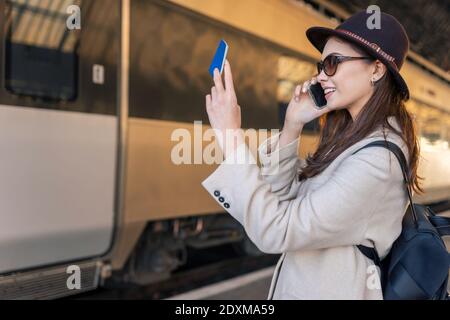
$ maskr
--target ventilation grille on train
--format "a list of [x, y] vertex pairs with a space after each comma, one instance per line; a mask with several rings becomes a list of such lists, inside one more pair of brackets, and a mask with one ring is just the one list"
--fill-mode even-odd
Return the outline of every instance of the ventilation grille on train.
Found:
[[101, 265], [98, 261], [83, 263], [75, 263], [80, 269], [80, 280], [81, 288], [69, 290], [67, 286], [67, 279], [72, 275], [66, 272], [69, 265], [60, 266], [53, 268], [9, 275], [0, 278], [0, 299], [5, 299], [9, 300], [16, 299], [52, 299], [75, 294], [95, 289], [98, 285], [99, 273]]

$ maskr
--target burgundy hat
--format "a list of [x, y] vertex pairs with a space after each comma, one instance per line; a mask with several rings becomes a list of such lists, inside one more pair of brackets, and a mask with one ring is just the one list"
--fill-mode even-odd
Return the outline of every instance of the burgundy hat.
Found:
[[322, 27], [311, 27], [306, 32], [307, 37], [312, 44], [321, 52], [322, 52], [329, 36], [336, 36], [357, 45], [370, 55], [384, 63], [393, 76], [405, 99], [409, 99], [409, 91], [406, 83], [399, 72], [405, 60], [409, 47], [409, 40], [405, 30], [398, 20], [391, 15], [380, 12], [380, 29], [368, 29], [367, 22], [373, 14], [369, 14], [364, 10], [353, 15], [347, 19], [334, 29]]

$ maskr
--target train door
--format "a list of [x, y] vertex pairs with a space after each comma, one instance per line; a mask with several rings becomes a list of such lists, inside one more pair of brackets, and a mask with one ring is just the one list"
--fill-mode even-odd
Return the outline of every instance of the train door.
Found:
[[120, 1], [108, 0], [0, 0], [1, 37], [0, 92], [0, 275], [44, 266], [60, 264], [105, 254], [111, 246], [115, 218], [114, 201], [118, 134], [117, 99], [117, 66], [120, 38]]

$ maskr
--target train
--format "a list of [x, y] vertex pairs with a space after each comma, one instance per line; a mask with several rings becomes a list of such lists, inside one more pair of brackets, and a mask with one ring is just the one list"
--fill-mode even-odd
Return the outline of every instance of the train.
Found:
[[[295, 85], [312, 77], [319, 54], [306, 39], [305, 30], [314, 25], [334, 27], [343, 19], [318, 8], [313, 1], [285, 0], [221, 0], [209, 1], [187, 0], [0, 0], [0, 20], [3, 25], [0, 32], [0, 143], [2, 152], [0, 158], [0, 299], [47, 299], [74, 295], [104, 286], [147, 285], [167, 278], [187, 262], [187, 248], [210, 248], [227, 243], [249, 255], [263, 255], [251, 242], [242, 227], [217, 204], [201, 186], [201, 181], [215, 169], [217, 164], [174, 164], [170, 156], [174, 145], [173, 132], [181, 128], [193, 134], [196, 122], [205, 130], [209, 127], [204, 98], [213, 84], [208, 68], [218, 41], [225, 38], [229, 45], [228, 58], [232, 66], [237, 97], [242, 109], [242, 127], [246, 129], [282, 129], [286, 109]], [[418, 175], [425, 177], [423, 195], [415, 195], [415, 201], [426, 204], [441, 203], [450, 200], [450, 106], [449, 75], [412, 51], [401, 71], [412, 93], [406, 107], [412, 113], [420, 137], [421, 153]], [[312, 153], [318, 142], [319, 124], [316, 119], [305, 126], [299, 151], [300, 158]]]

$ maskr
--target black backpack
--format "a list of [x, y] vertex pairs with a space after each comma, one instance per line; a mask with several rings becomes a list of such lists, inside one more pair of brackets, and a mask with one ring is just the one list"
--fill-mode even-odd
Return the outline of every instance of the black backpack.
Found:
[[450, 263], [450, 256], [441, 236], [450, 235], [450, 218], [436, 215], [430, 207], [413, 203], [406, 169], [407, 163], [403, 152], [396, 144], [389, 141], [379, 140], [368, 144], [357, 150], [353, 154], [365, 148], [374, 146], [387, 148], [394, 153], [400, 163], [402, 170], [410, 203], [408, 207], [402, 222], [402, 230], [400, 235], [395, 241], [388, 255], [380, 261], [377, 251], [373, 248], [361, 245], [357, 246], [360, 251], [380, 268], [380, 279], [384, 300], [449, 300], [447, 289]]

